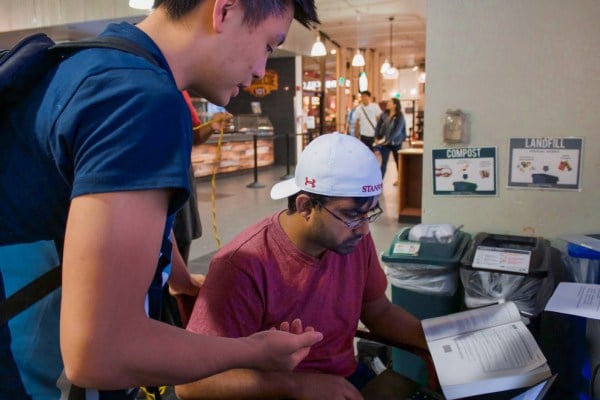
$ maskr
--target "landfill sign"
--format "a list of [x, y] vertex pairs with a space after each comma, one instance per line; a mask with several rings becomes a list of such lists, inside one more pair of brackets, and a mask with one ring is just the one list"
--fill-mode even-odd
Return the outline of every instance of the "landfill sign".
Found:
[[583, 138], [543, 137], [541, 138], [511, 138], [509, 142], [509, 166], [508, 187], [521, 188], [539, 188], [580, 190], [580, 172]]

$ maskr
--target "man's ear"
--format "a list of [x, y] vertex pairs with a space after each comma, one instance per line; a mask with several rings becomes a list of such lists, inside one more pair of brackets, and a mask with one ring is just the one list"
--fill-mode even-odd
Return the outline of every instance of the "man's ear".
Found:
[[296, 207], [297, 213], [307, 220], [312, 212], [313, 208], [314, 208], [314, 204], [312, 200], [308, 195], [304, 194], [299, 194], [296, 198]]
[[213, 11], [213, 28], [217, 33], [221, 33], [223, 28], [223, 24], [228, 16], [231, 9], [235, 7], [239, 7], [239, 2], [236, 0], [216, 0]]

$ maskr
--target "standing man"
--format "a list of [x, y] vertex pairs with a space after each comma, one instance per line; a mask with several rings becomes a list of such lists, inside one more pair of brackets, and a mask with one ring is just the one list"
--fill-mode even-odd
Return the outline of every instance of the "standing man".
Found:
[[215, 104], [224, 105], [254, 78], [263, 77], [268, 55], [283, 42], [294, 17], [305, 26], [318, 22], [313, 0], [252, 1], [248, 0], [158, 0], [154, 11], [137, 26], [126, 23], [109, 25], [102, 35], [127, 39], [151, 54], [158, 65], [133, 54], [113, 49], [94, 48], [79, 51], [53, 69], [10, 110], [2, 110], [0, 148], [0, 302], [60, 263], [62, 267], [62, 286], [0, 326], [0, 397], [10, 399], [128, 399], [136, 394], [123, 388], [183, 383], [236, 367], [266, 370], [291, 370], [308, 352], [310, 347], [322, 337], [317, 333], [261, 332], [246, 338], [232, 339], [197, 335], [146, 317], [155, 310], [148, 289], [168, 277], [172, 290], [195, 295], [199, 289], [181, 263], [174, 263], [169, 271], [171, 248], [169, 239], [174, 214], [189, 196], [188, 176], [192, 138], [189, 112], [180, 90], [191, 88]]
[[296, 321], [289, 327], [290, 316], [298, 316], [302, 322], [324, 333], [324, 340], [312, 347], [310, 353], [293, 372], [267, 372], [250, 369], [235, 369], [175, 388], [181, 399], [276, 399], [291, 398], [305, 400], [337, 399], [362, 400], [358, 386], [364, 376], [364, 369], [358, 368], [354, 352], [354, 336], [359, 320], [374, 334], [386, 339], [415, 346], [427, 353], [427, 347], [420, 321], [401, 307], [391, 303], [385, 295], [387, 284], [368, 226], [383, 213], [378, 203], [382, 185], [380, 168], [374, 153], [355, 138], [344, 134], [333, 133], [319, 136], [305, 148], [298, 161], [294, 178], [277, 184], [271, 189], [271, 198], [288, 198], [287, 210], [280, 211], [248, 228], [226, 245], [212, 258], [209, 272], [196, 301], [187, 329], [193, 332], [231, 337], [241, 337], [273, 327], [301, 331], [302, 324]]
[[382, 112], [380, 107], [376, 104], [371, 102], [371, 93], [368, 91], [361, 92], [360, 103], [356, 108], [354, 113], [355, 125], [354, 131], [357, 136], [369, 149], [373, 149], [375, 130], [379, 117]]

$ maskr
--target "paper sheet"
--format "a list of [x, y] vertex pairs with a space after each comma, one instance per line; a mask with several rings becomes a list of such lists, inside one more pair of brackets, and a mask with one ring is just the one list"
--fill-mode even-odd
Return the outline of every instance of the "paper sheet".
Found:
[[560, 282], [554, 293], [549, 300], [545, 308], [546, 311], [550, 311], [596, 319], [600, 319], [600, 285], [596, 284], [590, 284], [566, 282]]

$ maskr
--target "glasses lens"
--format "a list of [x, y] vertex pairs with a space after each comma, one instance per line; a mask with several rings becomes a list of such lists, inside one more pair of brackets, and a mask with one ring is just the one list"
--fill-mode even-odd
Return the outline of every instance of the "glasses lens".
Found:
[[374, 209], [369, 211], [365, 217], [354, 220], [347, 222], [346, 221], [347, 226], [351, 229], [354, 229], [360, 226], [364, 223], [368, 221], [369, 223], [373, 222], [381, 215], [383, 211], [380, 207], [378, 207]]
[[369, 212], [367, 216], [369, 222], [373, 222], [379, 218], [383, 211], [380, 207], [377, 207], [377, 208]]

